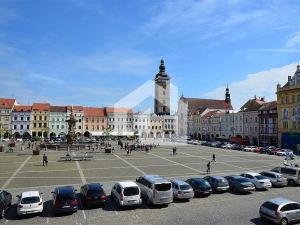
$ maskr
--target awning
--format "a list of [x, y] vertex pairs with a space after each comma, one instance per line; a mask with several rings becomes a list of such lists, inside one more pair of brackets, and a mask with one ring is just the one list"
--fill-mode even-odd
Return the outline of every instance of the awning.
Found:
[[94, 132], [90, 132], [91, 136], [104, 136], [104, 132], [98, 131]]

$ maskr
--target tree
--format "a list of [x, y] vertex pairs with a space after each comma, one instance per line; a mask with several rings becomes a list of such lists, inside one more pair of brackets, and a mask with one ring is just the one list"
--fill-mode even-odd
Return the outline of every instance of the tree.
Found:
[[111, 136], [111, 134], [113, 130], [114, 129], [108, 127], [104, 129], [104, 133], [107, 141], [108, 144], [109, 142], [109, 140]]

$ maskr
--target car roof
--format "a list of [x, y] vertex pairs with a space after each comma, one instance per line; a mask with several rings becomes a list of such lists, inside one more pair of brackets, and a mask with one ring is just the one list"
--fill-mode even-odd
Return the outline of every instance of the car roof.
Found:
[[185, 181], [177, 179], [173, 180], [170, 180], [173, 182], [179, 185], [188, 185]]
[[281, 205], [289, 203], [295, 203], [297, 202], [284, 198], [274, 198], [267, 201], [274, 203], [278, 205]]
[[282, 175], [281, 174], [273, 171], [262, 171], [262, 173], [266, 173], [278, 175]]
[[21, 194], [22, 198], [31, 197], [41, 196], [39, 195], [39, 191], [29, 191], [27, 192], [22, 192]]
[[62, 186], [60, 187], [56, 187], [58, 195], [59, 194], [66, 194], [72, 192], [74, 192], [74, 187], [70, 186]]
[[221, 176], [217, 176], [211, 175], [213, 176], [207, 176], [210, 177], [217, 179], [218, 180], [223, 179], [225, 178]]
[[102, 185], [99, 183], [89, 183], [85, 185], [87, 186], [89, 190], [95, 190], [102, 189]]
[[235, 179], [245, 178], [245, 177], [238, 175], [231, 175], [226, 177], [231, 177]]
[[194, 177], [196, 178], [190, 178], [187, 180], [193, 180], [197, 182], [208, 182], [202, 178], [198, 177]]
[[155, 182], [160, 183], [164, 182], [168, 182], [170, 181], [158, 175], [145, 175], [144, 178], [150, 182]]
[[119, 185], [124, 188], [129, 187], [137, 187], [138, 186], [135, 182], [131, 181], [122, 181], [117, 183], [119, 184]]
[[242, 174], [247, 174], [253, 176], [261, 175], [259, 173], [253, 172], [246, 172]]

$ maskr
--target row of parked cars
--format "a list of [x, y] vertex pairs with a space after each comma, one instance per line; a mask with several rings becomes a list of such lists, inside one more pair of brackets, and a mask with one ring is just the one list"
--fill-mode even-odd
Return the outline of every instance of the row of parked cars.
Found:
[[[194, 197], [204, 196], [208, 196], [213, 193], [230, 191], [240, 193], [250, 193], [256, 190], [265, 190], [272, 187], [283, 187], [289, 184], [300, 184], [300, 168], [289, 166], [279, 166], [270, 171], [264, 171], [260, 173], [250, 172], [246, 172], [239, 175], [221, 176], [208, 176], [201, 178], [190, 178], [184, 181], [179, 179], [169, 180], [157, 175], [145, 175], [137, 178], [135, 182], [131, 181], [124, 181], [115, 183], [111, 190], [110, 197], [116, 204], [120, 208], [131, 206], [139, 206], [143, 203], [157, 205], [169, 205], [174, 199], [183, 200], [187, 200]], [[78, 210], [80, 201], [83, 208], [88, 208], [91, 206], [102, 206], [107, 204], [109, 198], [100, 183], [89, 183], [82, 186], [80, 190], [80, 197], [78, 197], [77, 190], [71, 186], [56, 187], [52, 193], [53, 197], [52, 205], [53, 213], [55, 214], [76, 212]], [[16, 196], [18, 199], [16, 206], [18, 216], [42, 213], [44, 209], [44, 203], [42, 197], [42, 193], [38, 191], [28, 191]], [[8, 192], [4, 190], [0, 192], [0, 216], [3, 217], [6, 208], [12, 206], [12, 195]], [[260, 210], [262, 217], [266, 218], [269, 212], [266, 208], [272, 204], [268, 203], [263, 206]], [[286, 220], [279, 220], [280, 224], [285, 224]], [[272, 207], [274, 208], [274, 201]]]

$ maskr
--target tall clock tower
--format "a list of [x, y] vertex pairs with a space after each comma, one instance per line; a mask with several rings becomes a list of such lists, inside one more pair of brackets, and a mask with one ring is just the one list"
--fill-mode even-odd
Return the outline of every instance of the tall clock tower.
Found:
[[155, 77], [154, 82], [155, 80], [155, 94], [154, 111], [156, 115], [170, 115], [170, 78], [166, 72], [165, 73], [165, 68], [164, 61], [162, 58], [161, 61], [159, 68], [159, 72]]

